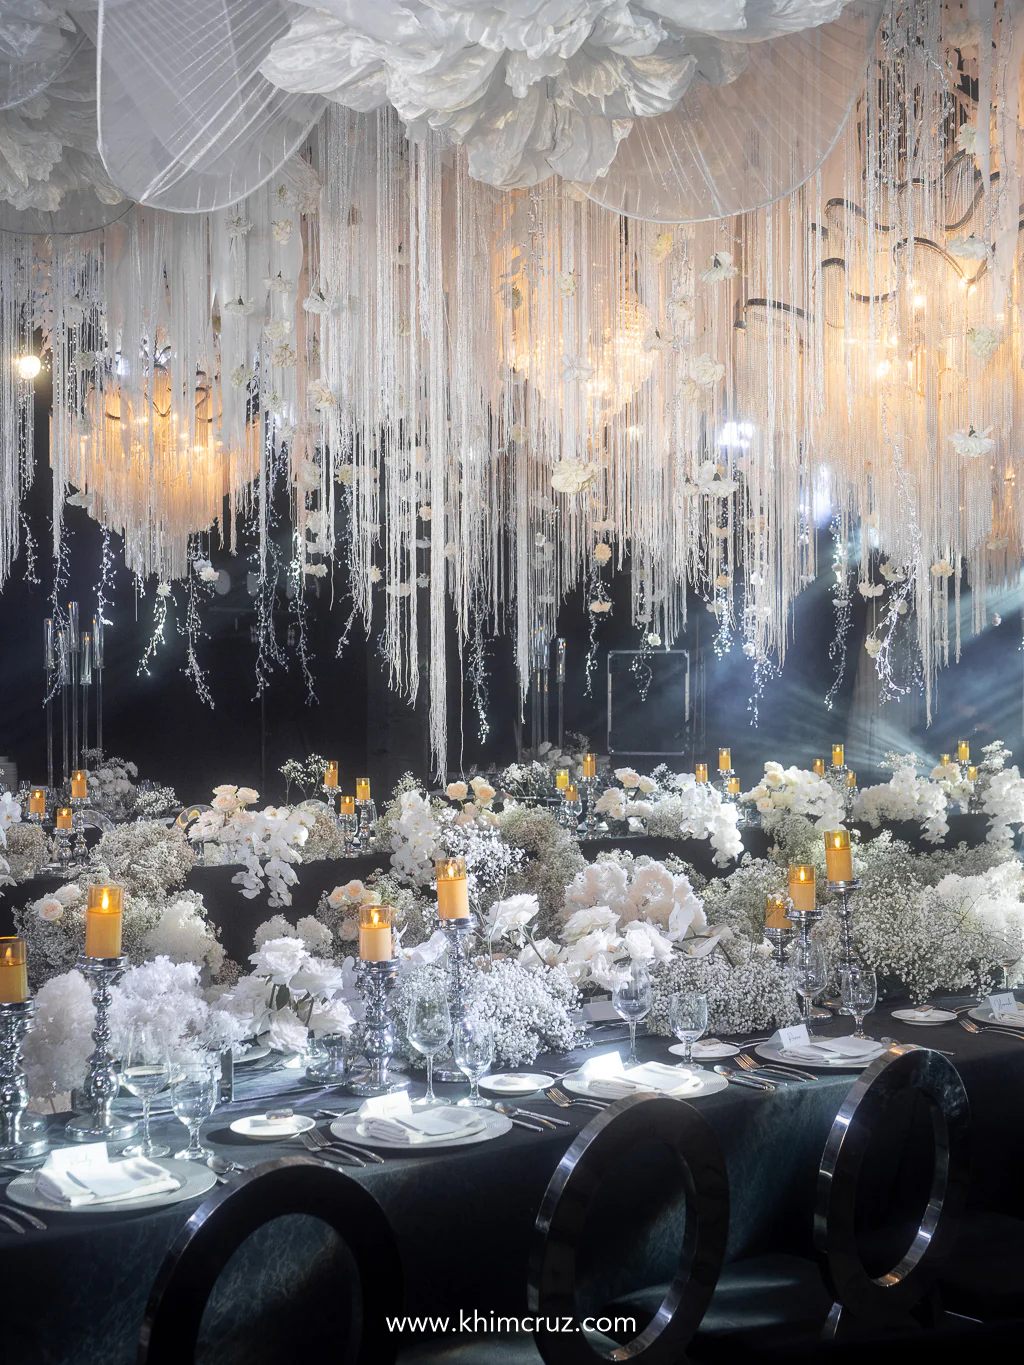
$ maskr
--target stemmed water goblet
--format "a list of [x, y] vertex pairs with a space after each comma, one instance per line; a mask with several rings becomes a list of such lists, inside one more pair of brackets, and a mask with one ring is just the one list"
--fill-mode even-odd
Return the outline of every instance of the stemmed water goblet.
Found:
[[811, 1029], [813, 1003], [826, 987], [828, 980], [828, 967], [823, 946], [814, 939], [797, 939], [792, 946], [789, 961], [789, 975], [795, 990], [803, 999], [804, 1021], [807, 1027], [809, 1037], [813, 1037]]
[[470, 1094], [456, 1102], [461, 1107], [490, 1107], [489, 1101], [479, 1093], [479, 1081], [489, 1068], [494, 1055], [494, 1039], [493, 1028], [488, 1020], [466, 1017], [456, 1023], [453, 1033], [453, 1054], [456, 1064], [471, 1083]]
[[615, 979], [612, 989], [612, 1003], [616, 1012], [628, 1024], [630, 1032], [630, 1046], [629, 1065], [637, 1065], [639, 1060], [636, 1053], [636, 1025], [649, 1014], [653, 1002], [651, 980], [646, 970], [639, 962], [633, 962], [630, 967]]
[[169, 1154], [169, 1147], [154, 1143], [150, 1133], [150, 1112], [152, 1100], [170, 1084], [171, 1072], [165, 1036], [160, 1029], [150, 1023], [136, 1023], [131, 1028], [126, 1052], [120, 1068], [120, 1083], [134, 1095], [142, 1100], [143, 1111], [141, 1140], [124, 1149], [125, 1156], [142, 1156], [151, 1159]]
[[841, 999], [845, 1011], [853, 1016], [855, 1021], [854, 1037], [863, 1038], [869, 1037], [863, 1032], [864, 1016], [875, 1008], [877, 1001], [877, 977], [873, 970], [855, 963], [842, 970], [841, 977]]
[[211, 1058], [199, 1057], [186, 1062], [176, 1070], [171, 1087], [172, 1108], [176, 1116], [189, 1130], [189, 1143], [187, 1148], [175, 1153], [175, 1159], [206, 1162], [213, 1154], [211, 1150], [202, 1146], [199, 1140], [201, 1123], [215, 1111], [218, 1095], [218, 1076], [216, 1066]]
[[452, 1026], [449, 1006], [444, 987], [439, 984], [426, 984], [415, 992], [410, 1001], [407, 1019], [407, 1033], [410, 1044], [426, 1057], [426, 1094], [413, 1102], [413, 1107], [420, 1108], [432, 1107], [442, 1102], [436, 1096], [433, 1089], [433, 1064], [435, 1056], [444, 1048], [451, 1038]]
[[692, 1044], [706, 1032], [708, 1023], [708, 1004], [706, 995], [692, 992], [676, 992], [671, 996], [669, 1004], [669, 1020], [672, 1033], [685, 1045], [684, 1066], [702, 1069], [692, 1058]]

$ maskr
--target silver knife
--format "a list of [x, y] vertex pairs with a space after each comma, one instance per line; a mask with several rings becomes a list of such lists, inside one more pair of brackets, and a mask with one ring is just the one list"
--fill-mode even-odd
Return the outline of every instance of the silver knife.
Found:
[[540, 1123], [532, 1123], [520, 1118], [506, 1115], [512, 1124], [535, 1132], [542, 1133], [550, 1130]]
[[12, 1218], [0, 1212], [0, 1224], [4, 1225], [11, 1231], [22, 1235], [26, 1235], [26, 1231], [25, 1227], [18, 1223]]
[[759, 1081], [742, 1072], [731, 1071], [724, 1067], [715, 1067], [716, 1073], [725, 1077], [729, 1083], [771, 1093], [775, 1089], [775, 1085], [766, 1081]]
[[18, 1216], [37, 1230], [44, 1231], [48, 1228], [44, 1221], [19, 1206], [15, 1207], [8, 1204], [0, 1207], [5, 1217]]
[[531, 1120], [536, 1120], [550, 1125], [568, 1127], [572, 1126], [567, 1120], [551, 1115], [539, 1115], [532, 1111], [519, 1108], [509, 1110], [510, 1114], [514, 1113], [516, 1116], [524, 1116]]

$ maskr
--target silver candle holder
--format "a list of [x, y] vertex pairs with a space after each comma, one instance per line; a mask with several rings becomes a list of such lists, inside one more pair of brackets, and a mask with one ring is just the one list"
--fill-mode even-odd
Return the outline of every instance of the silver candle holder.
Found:
[[598, 778], [594, 777], [584, 777], [579, 784], [582, 788], [584, 793], [584, 820], [581, 829], [581, 837], [588, 840], [598, 837], [595, 790]]
[[89, 1107], [86, 1112], [73, 1116], [64, 1127], [68, 1140], [84, 1142], [101, 1141], [122, 1142], [135, 1135], [140, 1127], [136, 1121], [120, 1119], [111, 1114], [111, 1105], [118, 1093], [119, 1081], [109, 1049], [110, 1033], [108, 1018], [112, 987], [120, 977], [128, 963], [127, 957], [95, 958], [82, 954], [76, 965], [90, 983], [96, 1016], [93, 1032], [94, 1049], [89, 1058], [86, 1079], [81, 1093]]
[[[787, 911], [787, 916], [795, 921], [797, 926], [795, 933], [804, 945], [809, 942], [811, 929], [822, 917], [823, 911], [816, 905], [813, 910], [798, 910], [794, 908]], [[831, 1011], [808, 1000], [806, 1014], [808, 1019], [826, 1019], [831, 1018]]]
[[[787, 964], [786, 948], [797, 933], [797, 929], [791, 924], [787, 927], [777, 926], [770, 926], [766, 924], [764, 932], [766, 940], [772, 945], [773, 958], [780, 969], [784, 969]], [[793, 921], [797, 918], [792, 906], [792, 900], [787, 896], [783, 896], [785, 917]]]
[[852, 911], [849, 897], [863, 885], [858, 878], [847, 881], [828, 881], [829, 890], [838, 897], [837, 912], [840, 924], [840, 943], [837, 967], [841, 982], [843, 972], [856, 964], [857, 960], [852, 943], [851, 929], [852, 925]]
[[396, 977], [395, 961], [390, 959], [383, 961], [361, 961], [357, 968], [359, 986], [365, 1009], [364, 1019], [358, 1027], [358, 1049], [367, 1061], [367, 1069], [360, 1068], [347, 1083], [345, 1088], [352, 1094], [362, 1097], [377, 1096], [408, 1088], [407, 1078], [391, 1076], [389, 1070], [394, 1051], [395, 1032], [387, 1011], [387, 997]]
[[[469, 959], [466, 949], [466, 941], [475, 928], [474, 918], [470, 915], [453, 918], [439, 918], [439, 926], [444, 934], [446, 942], [446, 958], [448, 967], [449, 1005], [453, 1040], [456, 1025], [465, 1019], [467, 1013], [466, 992]], [[448, 1083], [463, 1082], [465, 1077], [452, 1060], [435, 1066], [433, 1072], [434, 1079]]]
[[29, 999], [22, 1002], [0, 1003], [0, 1160], [15, 1161], [38, 1156], [46, 1152], [49, 1145], [42, 1119], [26, 1118], [29, 1098], [20, 1056], [22, 1038], [30, 1026], [34, 1013], [34, 1002]]
[[353, 843], [354, 848], [362, 852], [369, 852], [374, 850], [376, 846], [376, 835], [377, 813], [374, 801], [369, 800], [356, 801], [358, 816], [358, 827]]

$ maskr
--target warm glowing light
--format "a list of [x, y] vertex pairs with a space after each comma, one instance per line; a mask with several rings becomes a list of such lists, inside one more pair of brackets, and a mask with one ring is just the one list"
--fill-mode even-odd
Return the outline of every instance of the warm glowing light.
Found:
[[38, 376], [41, 370], [41, 363], [40, 358], [32, 354], [26, 354], [18, 359], [17, 363], [18, 375], [25, 380], [32, 380]]

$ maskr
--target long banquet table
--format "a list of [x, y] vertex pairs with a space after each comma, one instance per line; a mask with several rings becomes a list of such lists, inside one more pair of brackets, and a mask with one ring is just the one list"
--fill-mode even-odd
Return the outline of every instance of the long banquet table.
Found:
[[[401, 1250], [406, 1313], [525, 1312], [525, 1279], [530, 1232], [545, 1187], [575, 1133], [591, 1115], [586, 1109], [560, 1109], [534, 1098], [526, 1106], [569, 1119], [569, 1127], [538, 1134], [517, 1127], [501, 1138], [458, 1151], [383, 1156], [385, 1164], [347, 1171], [375, 1195], [394, 1227]], [[0, 1229], [0, 1277], [7, 1307], [3, 1333], [6, 1365], [125, 1365], [132, 1360], [147, 1295], [169, 1244], [198, 1205], [197, 1201], [143, 1214], [49, 1214], [47, 1231], [18, 1236]], [[817, 1164], [831, 1123], [856, 1073], [842, 1071], [805, 1084], [783, 1084], [771, 1095], [737, 1087], [694, 1101], [723, 1144], [731, 1184], [730, 1259], [775, 1250], [808, 1253]], [[280, 1359], [304, 1293], [331, 1259], [325, 1228], [313, 1220], [295, 1219], [273, 1225], [251, 1239], [227, 1269], [204, 1327], [210, 1359], [221, 1365], [243, 1359], [250, 1365]], [[1006, 1137], [1024, 1127], [1024, 1042], [993, 1034], [970, 1035], [955, 1024], [919, 1029], [890, 1018], [891, 1000], [868, 1019], [871, 1034], [948, 1050], [968, 1090], [974, 1123], [972, 1200], [980, 1206], [1024, 1210], [1024, 1174]], [[668, 1174], [650, 1152], [608, 1194], [601, 1225], [614, 1261], [639, 1260], [641, 1277], [651, 1284], [666, 1271], [672, 1244], [672, 1219], [664, 1219]], [[301, 1073], [256, 1064], [236, 1086], [236, 1102], [217, 1111], [204, 1126], [203, 1139], [218, 1152], [246, 1165], [306, 1151], [294, 1142], [254, 1143], [228, 1131], [233, 1118], [264, 1110], [271, 1096], [304, 1113], [354, 1104], [339, 1092], [310, 1087]], [[184, 1128], [171, 1118], [160, 1118], [153, 1132], [175, 1146], [184, 1146]], [[644, 1038], [639, 1045], [644, 1056], [666, 1058], [667, 1038]], [[593, 1051], [538, 1060], [561, 1073]], [[590, 1035], [595, 1049], [624, 1046], [601, 1030]], [[244, 1352], [232, 1351], [229, 1341], [242, 1328], [248, 1335]], [[822, 1031], [847, 1032], [850, 1022], [835, 1020]], [[460, 1087], [438, 1087], [456, 1097]]]

